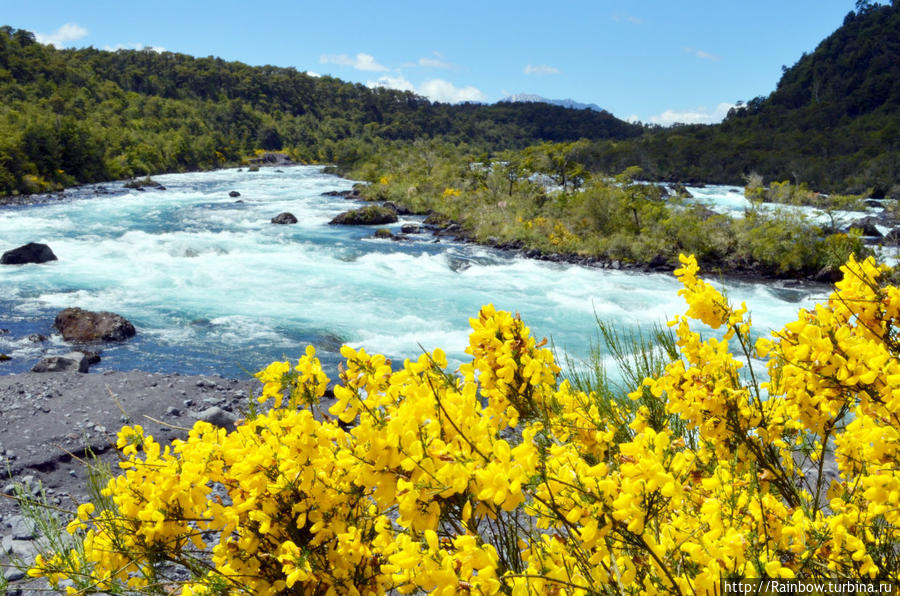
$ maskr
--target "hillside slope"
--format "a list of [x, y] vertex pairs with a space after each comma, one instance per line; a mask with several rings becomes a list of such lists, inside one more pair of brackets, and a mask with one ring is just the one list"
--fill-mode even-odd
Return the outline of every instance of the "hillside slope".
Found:
[[755, 171], [767, 180], [805, 182], [817, 190], [859, 192], [872, 188], [876, 195], [900, 196], [900, 4], [889, 6], [870, 5], [847, 15], [842, 25], [818, 45], [814, 52], [802, 56], [794, 66], [786, 69], [774, 92], [767, 97], [757, 97], [732, 110], [720, 125], [694, 125], [652, 130], [633, 142], [598, 142], [596, 168], [617, 172], [630, 165], [641, 165], [647, 177], [656, 179], [741, 184], [745, 175]]
[[60, 50], [37, 43], [29, 31], [0, 27], [0, 194], [35, 192], [76, 183], [120, 178], [156, 172], [212, 167], [237, 159], [255, 149], [288, 149], [297, 160], [337, 161], [375, 140], [408, 140], [438, 137], [454, 142], [467, 142], [486, 151], [520, 147], [537, 142], [636, 137], [642, 130], [607, 113], [571, 110], [546, 104], [454, 105], [435, 103], [411, 93], [347, 83], [331, 77], [313, 77], [290, 68], [252, 67], [241, 63], [152, 50], [107, 52], [94, 49]]

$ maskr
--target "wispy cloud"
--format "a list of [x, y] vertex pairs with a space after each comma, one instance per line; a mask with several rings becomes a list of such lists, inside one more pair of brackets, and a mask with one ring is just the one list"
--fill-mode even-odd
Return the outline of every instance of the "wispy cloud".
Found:
[[730, 109], [736, 105], [732, 103], [722, 102], [716, 108], [712, 109], [705, 107], [701, 107], [685, 110], [667, 110], [658, 115], [651, 116], [649, 122], [662, 125], [667, 126], [677, 123], [690, 124], [696, 124], [700, 123], [707, 124], [721, 122], [727, 114]]
[[559, 74], [560, 70], [552, 66], [546, 65], [532, 65], [530, 64], [525, 66], [524, 71], [525, 75], [533, 75], [542, 76]]
[[64, 45], [83, 38], [89, 34], [85, 28], [73, 23], [66, 23], [50, 34], [35, 33], [35, 38], [39, 43], [52, 45], [58, 48], [64, 47]]
[[445, 61], [443, 56], [439, 52], [434, 52], [432, 57], [423, 57], [414, 62], [408, 62], [401, 65], [401, 67], [417, 67], [443, 69], [453, 69], [458, 68], [453, 64]]
[[613, 21], [618, 22], [631, 23], [629, 24], [639, 25], [643, 23], [643, 20], [637, 17], [630, 15], [614, 15], [611, 17]]
[[324, 54], [320, 56], [320, 63], [325, 64], [336, 64], [344, 66], [349, 66], [358, 70], [375, 72], [388, 70], [388, 68], [376, 62], [373, 56], [365, 53], [357, 53], [354, 58], [344, 54]]
[[367, 82], [368, 87], [384, 87], [413, 92], [438, 102], [449, 103], [474, 102], [484, 101], [486, 98], [483, 92], [473, 86], [457, 87], [453, 83], [440, 79], [429, 79], [419, 85], [415, 85], [402, 75], [385, 75], [374, 81]]
[[107, 51], [130, 50], [150, 50], [159, 53], [165, 52], [166, 48], [159, 46], [150, 46], [140, 43], [131, 42], [124, 44], [120, 43], [113, 46], [107, 45], [103, 47]]
[[685, 47], [684, 50], [685, 52], [694, 56], [701, 59], [713, 61], [719, 61], [721, 57], [696, 48]]

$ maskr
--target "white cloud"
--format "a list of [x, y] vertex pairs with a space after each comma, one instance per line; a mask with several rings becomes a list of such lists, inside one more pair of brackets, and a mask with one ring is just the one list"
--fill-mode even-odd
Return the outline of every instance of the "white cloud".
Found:
[[309, 76], [317, 78], [321, 76], [319, 73], [312, 71], [307, 70], [307, 71], [304, 72]]
[[559, 74], [559, 69], [548, 65], [534, 65], [528, 64], [524, 69], [524, 73], [527, 75], [539, 75], [537, 76], [552, 75]]
[[320, 63], [325, 64], [331, 63], [345, 66], [349, 66], [355, 69], [363, 71], [372, 71], [376, 72], [389, 70], [386, 67], [377, 63], [372, 55], [361, 53], [357, 53], [354, 58], [344, 54], [324, 54], [320, 56]]
[[159, 53], [167, 51], [165, 47], [157, 46], [150, 46], [139, 43], [132, 42], [124, 44], [120, 43], [113, 46], [107, 45], [103, 47], [107, 51], [130, 50], [150, 50]]
[[478, 89], [472, 86], [458, 87], [447, 81], [440, 79], [430, 79], [417, 86], [401, 75], [394, 76], [386, 75], [375, 81], [369, 81], [366, 86], [373, 87], [384, 87], [406, 91], [411, 91], [419, 95], [425, 96], [434, 101], [446, 103], [475, 102], [485, 100], [485, 95]]
[[84, 38], [88, 33], [87, 29], [73, 23], [66, 23], [60, 27], [54, 32], [50, 34], [35, 33], [35, 38], [39, 43], [52, 45], [58, 48], [62, 47], [66, 44]]
[[625, 119], [625, 120], [631, 123], [635, 123], [640, 121], [640, 117], [636, 114], [632, 114]]
[[452, 83], [439, 79], [432, 79], [425, 82], [417, 88], [419, 93], [435, 101], [449, 103], [472, 102], [485, 101], [485, 95], [478, 89], [472, 86], [468, 86], [460, 88], [455, 87]]
[[711, 110], [705, 107], [700, 107], [683, 111], [667, 110], [661, 114], [652, 116], [648, 121], [653, 123], [668, 126], [676, 123], [691, 124], [696, 124], [700, 123], [707, 124], [716, 123], [722, 121], [730, 109], [736, 105], [732, 103], [722, 102], [715, 109]]
[[442, 55], [438, 52], [434, 52], [434, 57], [424, 57], [420, 58], [415, 62], [408, 62], [401, 64], [401, 68], [423, 67], [424, 68], [451, 69], [457, 68], [457, 66], [444, 60]]
[[702, 59], [713, 61], [718, 61], [721, 59], [720, 56], [703, 51], [695, 48], [685, 47], [684, 50], [685, 52]]
[[420, 58], [417, 63], [419, 67], [420, 66], [430, 68], [438, 68], [447, 69], [454, 68], [454, 65], [444, 61], [439, 58]]

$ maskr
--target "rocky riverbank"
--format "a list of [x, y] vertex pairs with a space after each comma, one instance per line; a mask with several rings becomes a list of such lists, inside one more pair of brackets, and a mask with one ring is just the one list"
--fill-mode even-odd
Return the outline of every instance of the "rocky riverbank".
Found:
[[253, 379], [240, 380], [209, 376], [110, 371], [84, 374], [75, 372], [14, 374], [0, 377], [0, 464], [3, 470], [0, 501], [0, 573], [12, 581], [9, 594], [30, 594], [41, 586], [27, 582], [20, 571], [8, 565], [11, 556], [29, 560], [38, 549], [37, 532], [22, 516], [18, 505], [12, 497], [15, 483], [23, 484], [28, 491], [38, 494], [43, 489], [50, 505], [72, 511], [87, 496], [87, 469], [78, 459], [92, 451], [107, 462], [116, 462], [116, 433], [125, 424], [139, 424], [162, 443], [186, 436], [186, 431], [198, 418], [228, 428], [239, 419], [258, 383]]

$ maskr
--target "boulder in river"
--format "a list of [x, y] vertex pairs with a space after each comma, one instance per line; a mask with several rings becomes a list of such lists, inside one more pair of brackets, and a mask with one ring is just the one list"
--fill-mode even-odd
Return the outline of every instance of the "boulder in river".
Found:
[[241, 196], [240, 192], [233, 190], [229, 192], [229, 197], [234, 198]]
[[812, 277], [813, 281], [832, 284], [840, 281], [843, 277], [843, 275], [839, 268], [832, 265], [827, 265], [821, 269]]
[[51, 261], [58, 260], [56, 256], [48, 245], [33, 242], [5, 252], [0, 259], [0, 263], [13, 265], [35, 263], [43, 263]]
[[856, 228], [860, 230], [864, 236], [880, 238], [882, 236], [881, 232], [877, 229], [876, 225], [882, 222], [876, 217], [869, 216], [855, 221], [849, 225], [850, 228]]
[[671, 189], [674, 194], [680, 197], [685, 198], [693, 198], [693, 196], [687, 189], [684, 184], [680, 183], [676, 183], [671, 185]]
[[84, 353], [75, 351], [61, 356], [54, 356], [43, 358], [32, 368], [32, 372], [40, 373], [47, 372], [59, 372], [76, 371], [82, 373], [87, 373], [91, 363], [90, 358]]
[[298, 223], [298, 219], [292, 214], [288, 212], [284, 212], [271, 219], [271, 223], [276, 224], [294, 224]]
[[67, 308], [57, 314], [54, 325], [66, 341], [85, 342], [116, 341], [122, 341], [135, 335], [136, 331], [133, 325], [123, 317], [115, 313], [86, 311], [80, 308]]
[[407, 208], [390, 201], [386, 201], [383, 205], [385, 207], [392, 210], [399, 215], [410, 215], [411, 211]]
[[380, 225], [398, 222], [397, 213], [389, 208], [377, 205], [370, 205], [342, 213], [329, 222], [332, 225]]
[[884, 236], [884, 240], [886, 244], [895, 245], [900, 245], [900, 227], [895, 227]]
[[405, 234], [416, 234], [420, 232], [420, 228], [419, 224], [413, 223], [409, 223], [401, 225], [401, 232]]
[[143, 179], [131, 179], [124, 184], [125, 188], [140, 190], [143, 190], [148, 187], [152, 188], [156, 188], [160, 190], [165, 190], [164, 186], [158, 182], [153, 180], [148, 176]]

